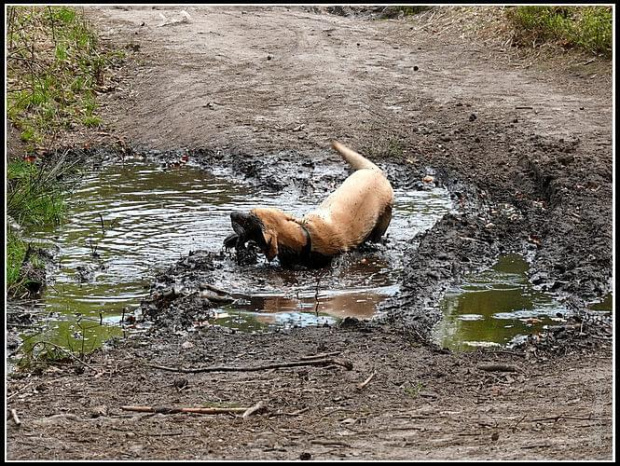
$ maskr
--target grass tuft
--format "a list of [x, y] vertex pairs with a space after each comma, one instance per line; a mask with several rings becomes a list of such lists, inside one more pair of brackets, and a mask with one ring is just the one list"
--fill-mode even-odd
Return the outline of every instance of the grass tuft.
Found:
[[7, 213], [17, 224], [27, 227], [39, 226], [59, 222], [62, 218], [64, 210], [64, 194], [56, 178], [48, 176], [46, 164], [42, 163], [38, 164], [24, 160], [11, 161], [7, 166]]
[[16, 284], [20, 281], [22, 264], [27, 250], [27, 245], [21, 238], [9, 229], [6, 240], [6, 281], [9, 286]]
[[610, 6], [520, 6], [506, 8], [506, 15], [514, 31], [514, 44], [525, 46], [535, 46], [547, 43], [554, 43], [565, 48], [579, 48], [594, 54], [599, 54], [609, 58], [612, 54], [612, 10]]

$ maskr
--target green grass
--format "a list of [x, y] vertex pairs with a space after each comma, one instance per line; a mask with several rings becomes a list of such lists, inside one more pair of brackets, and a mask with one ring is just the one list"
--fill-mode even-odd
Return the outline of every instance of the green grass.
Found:
[[7, 186], [6, 213], [10, 220], [7, 232], [6, 250], [7, 296], [23, 296], [31, 280], [28, 270], [35, 269], [41, 269], [45, 266], [36, 253], [28, 257], [29, 267], [23, 267], [28, 247], [26, 242], [21, 236], [21, 231], [10, 225], [15, 222], [21, 229], [27, 231], [32, 228], [57, 223], [62, 220], [65, 214], [65, 200], [66, 194], [62, 184], [57, 180], [75, 171], [61, 158], [55, 162], [43, 161], [37, 163], [21, 160], [10, 161], [7, 165], [6, 182]]
[[382, 135], [380, 134], [369, 143], [366, 149], [366, 153], [371, 160], [392, 159], [400, 159], [403, 157], [406, 146], [405, 141], [401, 135], [388, 134]]
[[20, 225], [27, 228], [60, 222], [64, 213], [64, 199], [65, 195], [56, 177], [62, 171], [62, 167], [55, 167], [57, 175], [50, 175], [52, 169], [45, 163], [36, 164], [25, 160], [16, 160], [8, 163], [6, 176], [7, 186], [7, 214]]
[[[76, 350], [72, 349], [66, 349], [52, 342], [42, 341], [37, 341], [36, 335], [25, 339], [21, 352], [21, 356], [17, 363], [18, 368], [22, 371], [32, 372], [36, 373], [44, 370], [52, 365], [67, 364], [75, 361], [75, 358], [83, 358], [86, 353], [83, 350], [81, 354]], [[75, 356], [72, 359], [71, 355]]]
[[92, 115], [86, 115], [82, 120], [84, 126], [91, 127], [97, 127], [101, 125], [102, 121], [100, 117]]
[[105, 85], [106, 70], [119, 65], [126, 55], [120, 51], [103, 51], [94, 30], [86, 20], [81, 10], [65, 6], [12, 6], [7, 8], [7, 89], [8, 119], [20, 132], [20, 139], [26, 143], [26, 150], [31, 150], [55, 140], [59, 132], [80, 124], [88, 127], [99, 126], [102, 121], [96, 117], [96, 91]]
[[403, 387], [403, 389], [405, 393], [406, 394], [412, 398], [417, 398], [420, 392], [424, 387], [424, 385], [420, 382], [415, 382], [417, 383], [413, 386], [407, 386]]
[[594, 54], [599, 54], [609, 58], [612, 54], [612, 9], [608, 6], [519, 6], [507, 8], [506, 15], [514, 31], [514, 40], [516, 44], [530, 46], [534, 46], [549, 43], [554, 43], [566, 48], [578, 48]]
[[27, 250], [27, 245], [19, 236], [15, 234], [9, 229], [6, 240], [7, 240], [6, 247], [6, 274], [7, 272], [6, 281], [9, 286], [17, 284], [21, 278], [21, 266]]

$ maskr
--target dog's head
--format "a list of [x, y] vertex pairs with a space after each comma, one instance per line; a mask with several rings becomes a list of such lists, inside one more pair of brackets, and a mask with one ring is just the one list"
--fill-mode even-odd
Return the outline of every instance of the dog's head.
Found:
[[242, 248], [247, 242], [252, 241], [256, 243], [269, 261], [273, 260], [278, 254], [278, 232], [280, 223], [290, 217], [286, 214], [278, 209], [272, 208], [254, 208], [249, 213], [239, 212], [231, 212], [231, 222], [235, 234], [228, 237], [224, 243], [226, 247], [233, 247]]

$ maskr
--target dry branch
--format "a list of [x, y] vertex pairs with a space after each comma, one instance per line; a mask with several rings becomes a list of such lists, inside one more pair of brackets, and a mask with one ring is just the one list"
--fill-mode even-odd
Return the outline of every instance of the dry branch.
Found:
[[19, 418], [15, 409], [11, 409], [10, 412], [13, 419], [16, 425], [21, 425], [21, 421]]
[[211, 284], [207, 283], [202, 283], [201, 286], [215, 292], [220, 294], [232, 296], [232, 293], [229, 292], [223, 289]]
[[179, 408], [161, 407], [139, 406], [121, 406], [121, 409], [125, 411], [141, 412], [166, 414], [185, 413], [208, 414], [220, 414], [243, 413], [247, 412], [250, 408], [231, 408], [233, 407], [226, 408], [222, 407], [218, 408], [210, 407]]
[[333, 358], [327, 358], [323, 359], [275, 363], [257, 366], [242, 366], [238, 367], [226, 366], [218, 366], [191, 368], [186, 369], [182, 368], [177, 368], [150, 364], [150, 366], [157, 369], [174, 372], [192, 373], [211, 372], [248, 372], [273, 369], [282, 368], [304, 366], [310, 365], [315, 366], [319, 366], [336, 365], [344, 367], [350, 371], [353, 367], [352, 362]]
[[324, 353], [320, 353], [313, 355], [306, 355], [301, 357], [302, 360], [306, 360], [323, 358], [327, 357], [336, 356], [340, 354], [340, 352], [336, 351], [338, 352]]
[[201, 283], [199, 287], [210, 290], [221, 295], [227, 296], [236, 299], [242, 298], [243, 299], [251, 299], [253, 295], [236, 292], [230, 292], [211, 284], [207, 283]]
[[23, 392], [24, 391], [28, 388], [33, 385], [34, 382], [29, 382], [28, 384], [15, 391], [9, 395], [6, 399], [8, 400], [10, 399], [19, 393]]

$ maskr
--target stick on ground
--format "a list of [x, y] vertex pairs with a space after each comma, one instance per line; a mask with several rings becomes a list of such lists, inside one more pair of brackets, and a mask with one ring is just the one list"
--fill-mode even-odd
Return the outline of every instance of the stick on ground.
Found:
[[369, 377], [364, 381], [361, 383], [357, 385], [357, 389], [360, 390], [361, 390], [373, 379], [376, 374], [376, 371], [373, 371]]
[[244, 372], [248, 372], [281, 368], [304, 366], [310, 365], [315, 366], [319, 366], [336, 365], [344, 367], [348, 370], [352, 370], [353, 366], [352, 362], [334, 358], [326, 358], [324, 359], [288, 362], [275, 363], [257, 366], [242, 366], [238, 367], [224, 366], [218, 366], [191, 368], [186, 369], [182, 368], [177, 368], [150, 364], [150, 366], [157, 369], [174, 372], [192, 373], [211, 372], [231, 372], [235, 371]]
[[318, 359], [327, 357], [336, 356], [340, 354], [342, 352], [336, 351], [338, 352], [325, 353], [321, 353], [313, 355], [306, 355], [301, 357], [302, 360]]
[[139, 406], [121, 406], [121, 409], [125, 411], [141, 412], [166, 414], [185, 413], [208, 414], [217, 414], [246, 413], [250, 408], [232, 408], [234, 407], [226, 408], [222, 407], [218, 408], [210, 407], [179, 408], [161, 407]]
[[10, 412], [13, 419], [16, 425], [21, 425], [21, 421], [19, 418], [15, 409], [11, 409]]

